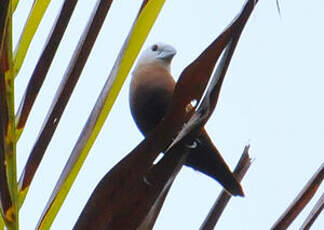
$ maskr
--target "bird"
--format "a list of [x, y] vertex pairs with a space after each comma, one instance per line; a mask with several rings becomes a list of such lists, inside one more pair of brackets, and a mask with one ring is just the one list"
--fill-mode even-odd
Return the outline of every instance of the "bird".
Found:
[[[170, 70], [171, 62], [177, 51], [173, 46], [160, 42], [158, 42], [145, 49], [138, 59], [132, 74], [129, 92], [129, 103], [132, 116], [138, 128], [145, 137], [148, 136], [165, 116], [172, 98], [173, 92], [175, 88], [176, 82], [172, 76]], [[230, 194], [236, 196], [244, 196], [243, 190], [240, 184], [237, 180], [204, 128], [203, 128], [193, 143], [187, 143], [185, 147], [188, 148], [189, 153], [186, 160], [185, 165], [190, 167], [218, 181], [225, 189]]]

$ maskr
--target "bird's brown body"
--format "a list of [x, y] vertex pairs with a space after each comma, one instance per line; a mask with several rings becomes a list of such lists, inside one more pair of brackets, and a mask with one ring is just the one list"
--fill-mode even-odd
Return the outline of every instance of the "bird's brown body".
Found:
[[[163, 118], [166, 113], [176, 84], [168, 69], [165, 65], [162, 65], [158, 62], [141, 63], [134, 69], [130, 90], [130, 106], [133, 117], [139, 129], [140, 129], [144, 136], [147, 136], [157, 125]], [[196, 142], [198, 145], [194, 148], [190, 148], [188, 143], [189, 152], [187, 160], [185, 164], [219, 181], [227, 191], [234, 195], [243, 195], [242, 189], [224, 160], [204, 129], [203, 129]]]
[[139, 70], [135, 70], [133, 74], [134, 76], [132, 80], [130, 92], [130, 101], [131, 111], [135, 121], [138, 127], [145, 136], [154, 129], [166, 113], [168, 106], [172, 96], [175, 85], [175, 83], [172, 77], [167, 70], [157, 65], [151, 64], [153, 65], [145, 66]]

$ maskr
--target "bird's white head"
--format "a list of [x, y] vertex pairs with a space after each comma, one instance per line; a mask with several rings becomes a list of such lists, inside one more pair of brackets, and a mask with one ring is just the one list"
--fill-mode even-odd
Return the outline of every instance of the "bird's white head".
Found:
[[169, 69], [170, 69], [170, 64], [172, 60], [176, 53], [176, 49], [170, 45], [159, 42], [152, 45], [143, 51], [139, 59], [138, 60], [137, 65], [150, 64], [160, 64]]

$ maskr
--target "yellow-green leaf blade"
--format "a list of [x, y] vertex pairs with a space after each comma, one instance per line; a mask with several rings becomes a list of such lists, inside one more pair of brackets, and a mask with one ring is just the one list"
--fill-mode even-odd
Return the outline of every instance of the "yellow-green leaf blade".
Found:
[[4, 222], [2, 217], [0, 217], [0, 230], [3, 230], [4, 228]]
[[19, 41], [14, 53], [14, 75], [16, 76], [20, 69], [22, 65], [28, 50], [31, 42], [43, 16], [50, 2], [50, 0], [35, 0], [27, 21], [25, 25]]
[[[59, 45], [62, 39], [71, 17], [77, 4], [77, 0], [66, 0], [62, 6], [56, 21], [53, 26], [50, 34], [33, 72], [30, 78], [26, 89], [17, 111], [16, 120], [16, 135], [17, 141], [24, 128], [35, 101], [46, 77]], [[50, 135], [46, 135], [48, 139], [44, 141], [41, 137], [44, 132], [40, 132], [38, 141], [41, 143], [35, 143], [31, 153], [30, 153], [22, 174], [19, 180], [19, 204], [22, 204], [27, 194], [28, 189], [40, 164], [45, 152], [47, 144], [51, 139]], [[41, 150], [36, 146], [40, 146], [37, 144], [41, 144], [43, 151], [33, 151], [36, 149]], [[48, 130], [47, 126], [45, 124], [44, 128]], [[53, 134], [55, 130], [55, 127], [53, 127]], [[71, 84], [69, 84], [69, 85], [71, 89]]]
[[38, 224], [38, 229], [48, 229], [53, 221], [80, 170], [83, 163], [106, 119], [131, 68], [137, 56], [165, 1], [166, 0], [157, 0], [153, 1], [144, 1], [141, 11], [120, 53], [101, 93], [91, 114], [67, 163], [44, 210], [41, 218]]
[[[25, 167], [22, 173], [22, 177], [19, 181], [20, 196], [19, 201], [23, 202], [24, 198], [37, 169], [55, 132], [67, 104], [80, 77], [82, 71], [91, 51], [99, 32], [109, 10], [113, 0], [108, 1], [102, 0], [97, 2], [97, 4], [81, 37], [68, 66], [64, 74], [62, 79], [47, 115], [44, 121], [38, 137], [33, 147]], [[66, 19], [73, 9], [77, 1], [78, 0], [65, 0], [62, 10], [65, 12], [61, 15]], [[46, 58], [50, 59], [50, 55], [45, 54]], [[62, 29], [63, 25], [61, 24], [57, 26]], [[45, 68], [45, 64], [41, 64], [41, 67]], [[31, 89], [36, 91], [40, 89], [35, 88]], [[50, 44], [52, 49], [55, 44]], [[59, 40], [56, 37], [56, 42]], [[38, 84], [41, 80], [40, 78]]]
[[[12, 12], [14, 12], [19, 2], [19, 0], [12, 0]], [[1, 229], [1, 228], [0, 227], [0, 229]]]

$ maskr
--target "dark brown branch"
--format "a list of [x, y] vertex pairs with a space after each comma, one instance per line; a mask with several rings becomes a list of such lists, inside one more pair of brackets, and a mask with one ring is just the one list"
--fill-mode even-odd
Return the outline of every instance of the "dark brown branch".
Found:
[[[208, 215], [204, 221], [200, 228], [200, 230], [210, 230], [214, 229], [215, 226], [223, 212], [231, 197], [231, 195], [224, 189], [218, 197]], [[251, 159], [248, 152], [249, 152], [249, 145], [246, 145], [244, 149], [243, 153], [233, 173], [236, 177], [239, 182], [240, 182], [246, 173], [249, 168], [251, 164]]]
[[315, 194], [320, 185], [323, 180], [324, 176], [324, 162], [317, 171], [305, 186], [301, 192], [300, 192], [292, 203], [287, 209], [274, 224], [271, 229], [274, 230], [280, 230], [287, 229], [289, 226], [297, 216], [304, 208]]
[[316, 219], [323, 210], [324, 208], [324, 193], [323, 193], [318, 201], [317, 201], [315, 205], [306, 219], [302, 225], [300, 229], [301, 230], [306, 230], [310, 229], [312, 225], [315, 221]]

